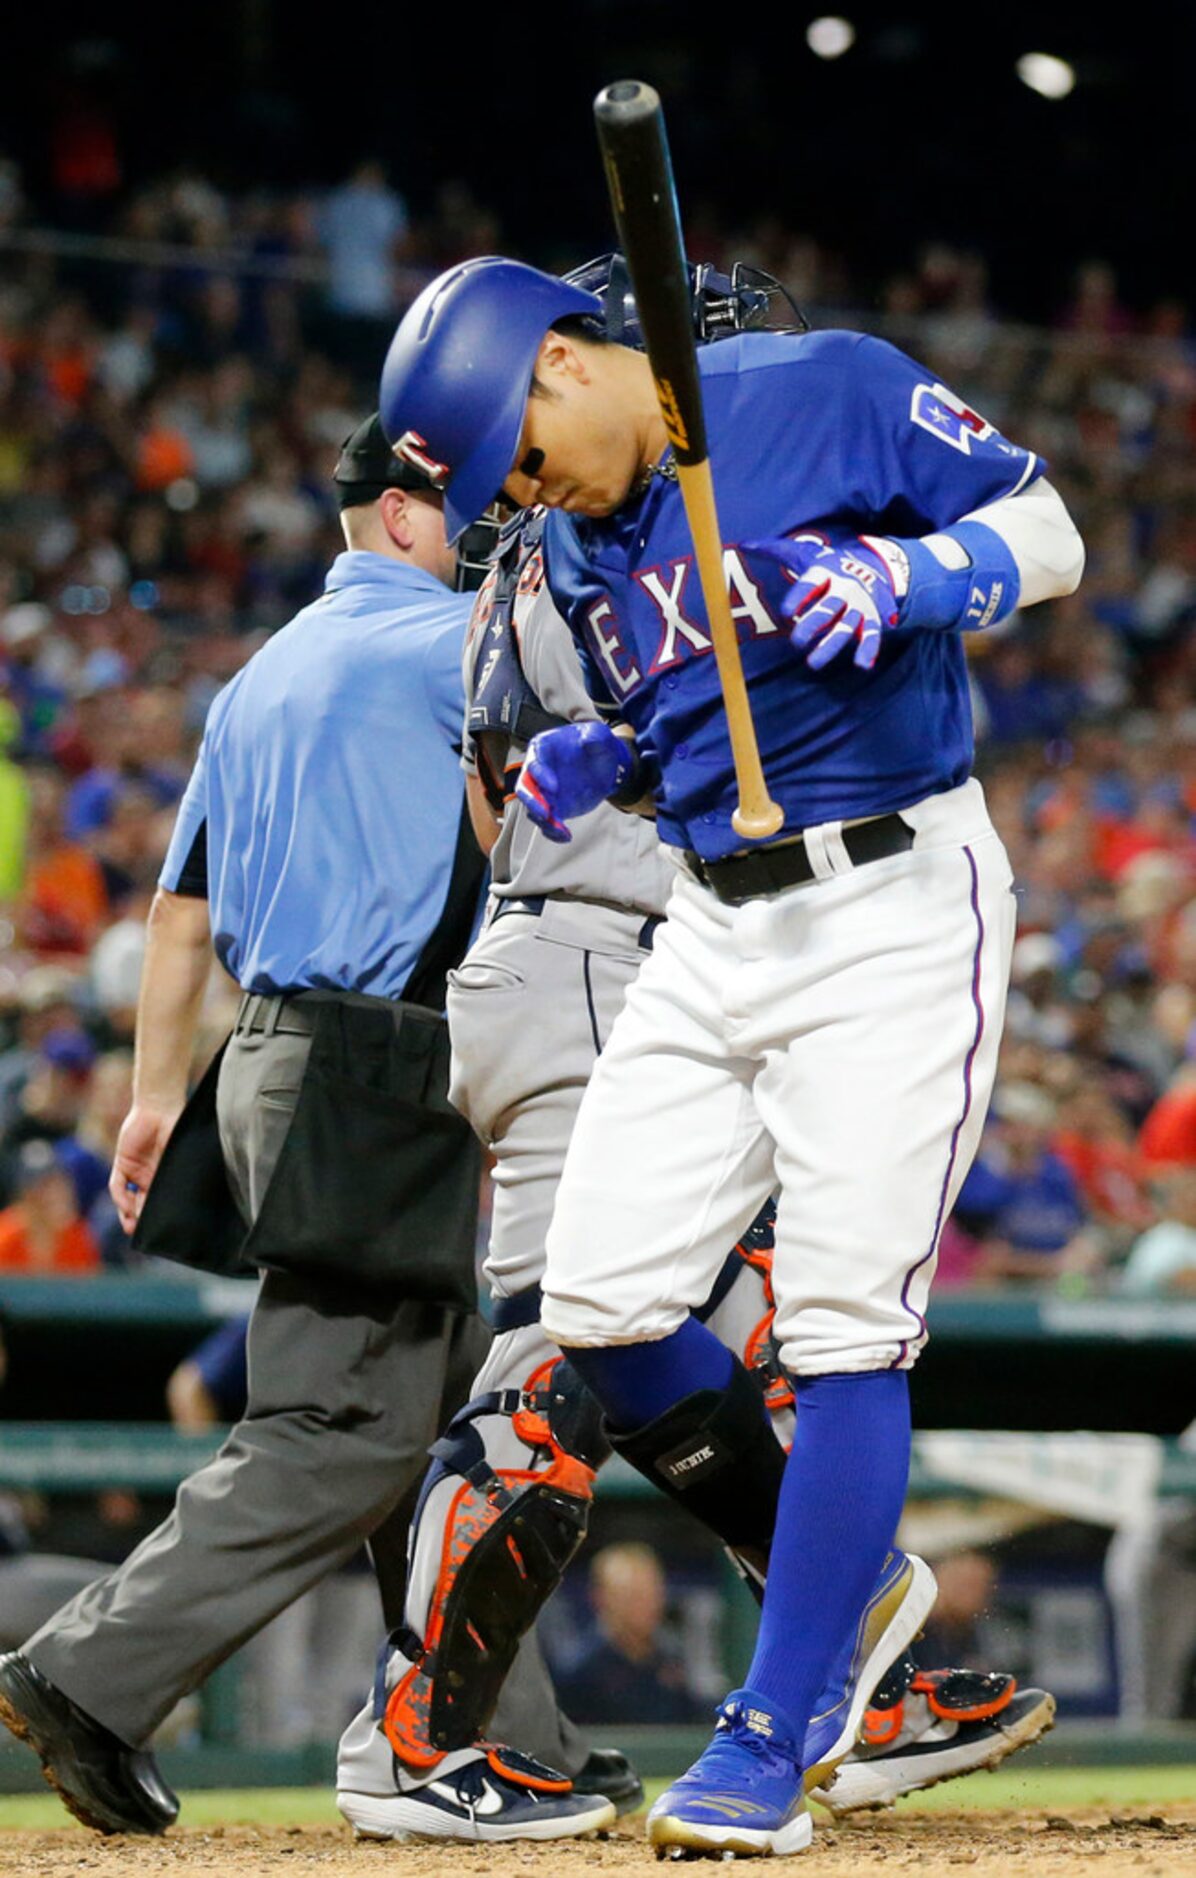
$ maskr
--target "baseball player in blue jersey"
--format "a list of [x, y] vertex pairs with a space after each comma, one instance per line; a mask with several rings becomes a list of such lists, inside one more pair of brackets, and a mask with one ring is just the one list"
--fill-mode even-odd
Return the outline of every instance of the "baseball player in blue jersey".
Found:
[[[337, 1802], [358, 1831], [374, 1836], [508, 1840], [555, 1827], [572, 1797], [544, 1792], [531, 1818], [518, 1796], [478, 1818], [453, 1805], [459, 1781], [490, 1777], [490, 1710], [522, 1630], [530, 1625], [585, 1532], [592, 1470], [605, 1452], [588, 1405], [538, 1321], [545, 1237], [572, 1126], [597, 1056], [657, 930], [672, 871], [650, 822], [603, 805], [581, 822], [568, 846], [546, 840], [511, 791], [530, 737], [545, 726], [595, 718], [571, 635], [545, 588], [539, 546], [542, 510], [507, 531], [474, 615], [465, 658], [467, 791], [492, 868], [488, 921], [449, 989], [454, 1097], [494, 1156], [494, 1210], [487, 1265], [497, 1335], [469, 1402], [435, 1450], [436, 1463], [413, 1523], [404, 1625], [392, 1637], [387, 1676], [341, 1739]], [[817, 1798], [838, 1814], [998, 1763], [1052, 1725], [1053, 1699], [1008, 1677], [953, 1670], [919, 1671], [908, 1655], [897, 1662], [872, 1700], [855, 1751]], [[782, 1447], [793, 1437], [792, 1394], [777, 1368], [772, 1337], [770, 1208], [725, 1262], [701, 1316], [753, 1374]], [[755, 1494], [756, 1545], [770, 1537], [782, 1461]], [[606, 1794], [622, 1807], [636, 1804], [642, 1791], [606, 1750]], [[571, 1773], [578, 1755], [565, 1734], [556, 1750]]]
[[602, 341], [593, 297], [533, 270], [493, 258], [453, 269], [429, 287], [399, 327], [383, 377], [382, 420], [398, 449], [416, 449], [440, 465], [450, 529], [465, 527], [498, 490], [552, 508], [542, 544], [549, 588], [583, 649], [592, 690], [619, 723], [571, 724], [535, 739], [519, 784], [520, 800], [551, 837], [608, 798], [650, 797], [677, 868], [665, 926], [629, 994], [580, 1107], [549, 1233], [542, 1321], [601, 1402], [612, 1443], [718, 1529], [768, 1426], [738, 1386], [739, 1360], [694, 1316], [726, 1254], [772, 1189], [780, 1189], [773, 1274], [780, 1357], [797, 1391], [797, 1425], [781, 1489], [756, 1653], [744, 1687], [727, 1698], [709, 1749], [653, 1808], [648, 1835], [662, 1851], [795, 1852], [810, 1842], [802, 1785], [851, 1744], [818, 1698], [838, 1678], [856, 1711], [925, 1615], [924, 1571], [892, 1547], [909, 1465], [908, 1371], [925, 1339], [924, 1310], [940, 1231], [974, 1151], [994, 1075], [1014, 921], [1009, 867], [975, 780], [961, 634], [1076, 586], [1082, 545], [1038, 458], [1004, 439], [927, 373], [888, 346], [856, 334], [745, 334], [700, 355], [728, 582], [767, 781], [786, 818], [775, 841], [746, 851], [731, 827], [735, 783], [704, 611], [650, 372], [642, 355]]

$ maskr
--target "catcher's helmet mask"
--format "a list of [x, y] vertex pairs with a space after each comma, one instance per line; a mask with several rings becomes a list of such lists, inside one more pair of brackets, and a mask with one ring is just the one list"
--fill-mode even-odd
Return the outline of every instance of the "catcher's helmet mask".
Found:
[[[688, 262], [696, 343], [705, 344], [750, 331], [808, 332], [810, 324], [784, 285], [767, 271], [743, 262], [734, 263], [729, 274], [706, 262]], [[625, 256], [616, 251], [601, 255], [569, 271], [563, 278], [600, 298], [603, 308], [603, 326], [595, 334], [642, 351], [644, 340]]]

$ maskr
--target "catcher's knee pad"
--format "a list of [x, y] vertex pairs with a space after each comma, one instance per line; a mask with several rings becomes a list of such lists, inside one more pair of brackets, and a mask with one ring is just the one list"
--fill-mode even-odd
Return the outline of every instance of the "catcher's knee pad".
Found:
[[726, 1390], [703, 1389], [687, 1397], [642, 1429], [609, 1437], [617, 1453], [722, 1538], [750, 1579], [762, 1581], [773, 1535], [785, 1457], [765, 1414], [760, 1387], [735, 1357], [731, 1380]]
[[[441, 1560], [423, 1639], [408, 1630], [391, 1639], [411, 1664], [386, 1701], [383, 1729], [395, 1754], [411, 1768], [433, 1767], [446, 1752], [477, 1741], [489, 1722], [521, 1640], [586, 1536], [594, 1475], [608, 1453], [597, 1403], [565, 1360], [557, 1357], [536, 1371], [522, 1390], [505, 1390], [466, 1405], [431, 1451], [444, 1470], [462, 1479], [448, 1512]], [[532, 1452], [526, 1469], [492, 1468], [475, 1421], [496, 1412], [510, 1414], [514, 1431]]]

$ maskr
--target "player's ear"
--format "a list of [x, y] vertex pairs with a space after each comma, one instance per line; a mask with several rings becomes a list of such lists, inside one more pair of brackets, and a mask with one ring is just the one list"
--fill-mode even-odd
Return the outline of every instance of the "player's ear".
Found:
[[590, 375], [583, 351], [563, 334], [550, 330], [542, 341], [537, 358], [534, 375], [550, 396], [559, 396], [565, 382], [570, 380], [581, 383], [588, 383]]

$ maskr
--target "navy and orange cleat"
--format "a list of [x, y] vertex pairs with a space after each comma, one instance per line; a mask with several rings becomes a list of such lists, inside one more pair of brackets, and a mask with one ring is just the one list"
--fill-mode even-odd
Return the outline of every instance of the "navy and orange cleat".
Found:
[[1013, 1675], [956, 1670], [920, 1671], [908, 1654], [901, 1657], [873, 1694], [853, 1751], [830, 1778], [812, 1789], [810, 1796], [839, 1817], [856, 1810], [889, 1807], [900, 1797], [979, 1770], [995, 1768], [1009, 1756], [1037, 1740], [1054, 1725], [1054, 1696], [1039, 1688], [1019, 1688]]
[[569, 1778], [512, 1749], [483, 1744], [444, 1755], [433, 1776], [416, 1784], [404, 1779], [396, 1762], [385, 1791], [360, 1789], [367, 1784], [376, 1789], [379, 1782], [357, 1783], [342, 1751], [336, 1803], [359, 1837], [412, 1842], [443, 1840], [477, 1843], [549, 1840], [589, 1836], [606, 1830], [616, 1822], [616, 1805], [602, 1793], [575, 1791]]

